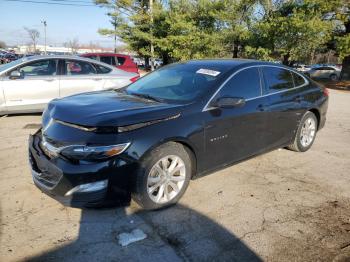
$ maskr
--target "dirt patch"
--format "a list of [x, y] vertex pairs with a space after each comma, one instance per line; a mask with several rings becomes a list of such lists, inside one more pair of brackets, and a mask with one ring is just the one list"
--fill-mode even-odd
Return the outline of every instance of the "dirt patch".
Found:
[[274, 251], [273, 257], [283, 257], [287, 261], [350, 261], [350, 200], [335, 200], [329, 201], [317, 207], [301, 207], [289, 220], [284, 223], [284, 227], [293, 228], [293, 230], [286, 233], [278, 226], [271, 225], [267, 228], [276, 232], [281, 235]]
[[346, 80], [348, 81], [325, 81], [321, 80], [323, 81], [317, 81], [326, 87], [332, 89], [346, 91], [350, 91], [350, 81]]

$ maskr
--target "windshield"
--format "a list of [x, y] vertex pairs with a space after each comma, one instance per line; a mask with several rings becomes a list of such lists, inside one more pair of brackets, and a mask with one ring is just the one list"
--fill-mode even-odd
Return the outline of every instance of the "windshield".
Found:
[[23, 62], [29, 60], [26, 58], [21, 58], [23, 59], [18, 59], [9, 63], [8, 63], [1, 65], [0, 66], [0, 74], [3, 70], [4, 71], [10, 68], [18, 65], [22, 63]]
[[207, 91], [216, 86], [219, 78], [230, 69], [227, 65], [226, 67], [218, 65], [213, 66], [194, 63], [188, 63], [184, 64], [175, 64], [164, 67], [145, 76], [140, 79], [126, 88], [127, 93], [156, 99], [154, 100], [164, 100], [170, 102], [189, 102], [205, 94]]

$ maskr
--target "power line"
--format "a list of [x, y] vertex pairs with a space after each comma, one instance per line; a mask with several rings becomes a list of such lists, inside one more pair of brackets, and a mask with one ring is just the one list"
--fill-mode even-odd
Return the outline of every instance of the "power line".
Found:
[[69, 2], [76, 3], [81, 3], [90, 4], [94, 4], [92, 1], [88, 0], [89, 1], [77, 0], [45, 0], [47, 1], [62, 2], [66, 2], [71, 3]]
[[[85, 4], [71, 3], [68, 1], [64, 1], [48, 2], [46, 2], [51, 0], [42, 1], [24, 0], [3, 0], [1, 1], [16, 2], [22, 2], [27, 3], [42, 4], [53, 5], [70, 6], [77, 6], [94, 7], [98, 7], [97, 5], [93, 4]], [[61, 2], [63, 3], [60, 3]]]

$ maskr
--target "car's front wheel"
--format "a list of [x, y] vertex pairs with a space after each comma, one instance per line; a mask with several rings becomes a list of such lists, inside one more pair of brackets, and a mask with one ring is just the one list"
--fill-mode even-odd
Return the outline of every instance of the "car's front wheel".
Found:
[[312, 145], [315, 139], [317, 130], [318, 122], [316, 117], [314, 113], [313, 113], [309, 111], [304, 114], [304, 115], [301, 120], [293, 143], [288, 148], [294, 151], [300, 152], [304, 152], [308, 150]]
[[150, 152], [141, 162], [141, 166], [137, 173], [134, 189], [132, 193], [133, 199], [141, 206], [146, 209], [157, 209], [174, 204], [181, 198], [188, 186], [193, 170], [193, 160], [191, 152], [185, 147], [179, 143], [169, 142], [158, 147]]

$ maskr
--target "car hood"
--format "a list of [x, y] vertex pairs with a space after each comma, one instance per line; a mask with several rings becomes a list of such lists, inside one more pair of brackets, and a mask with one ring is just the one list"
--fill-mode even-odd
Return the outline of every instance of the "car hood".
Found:
[[53, 100], [49, 103], [46, 114], [51, 118], [69, 123], [88, 127], [123, 126], [130, 125], [173, 116], [180, 113], [181, 107], [184, 105], [162, 103], [114, 91], [99, 91], [97, 92], [93, 92], [80, 94]]

